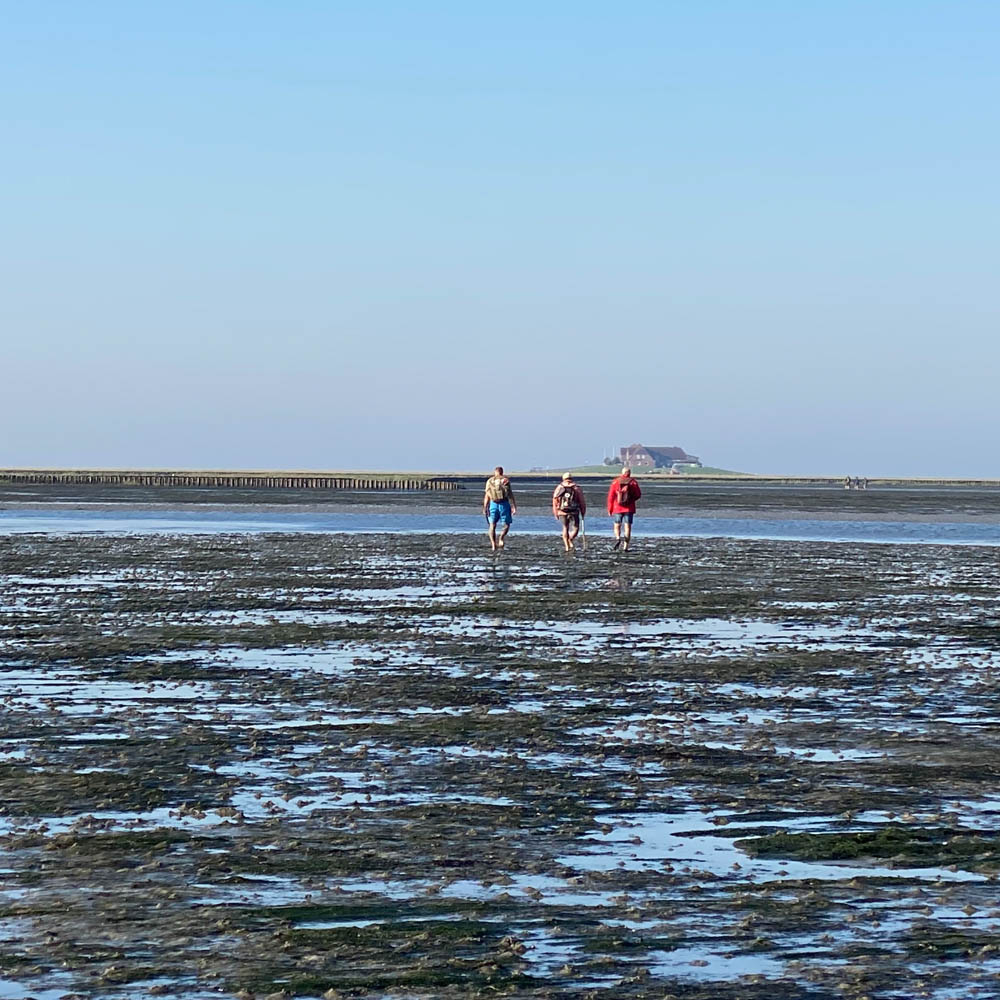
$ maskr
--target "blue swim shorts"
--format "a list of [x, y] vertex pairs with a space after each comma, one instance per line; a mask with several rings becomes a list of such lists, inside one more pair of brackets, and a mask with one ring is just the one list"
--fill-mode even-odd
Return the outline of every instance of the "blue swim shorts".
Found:
[[506, 525], [510, 525], [512, 521], [511, 503], [505, 499], [501, 501], [491, 501], [489, 505], [488, 516], [489, 522], [495, 526], [499, 521]]
[[612, 515], [614, 523], [619, 524], [625, 523], [631, 525], [633, 521], [634, 514], [630, 513], [616, 513]]

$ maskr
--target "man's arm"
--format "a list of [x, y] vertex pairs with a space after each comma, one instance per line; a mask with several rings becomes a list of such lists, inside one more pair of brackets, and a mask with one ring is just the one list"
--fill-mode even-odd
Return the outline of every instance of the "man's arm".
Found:
[[584, 517], [586, 513], [586, 501], [582, 489], [577, 485], [576, 490], [578, 503], [581, 517]]
[[484, 516], [487, 515], [489, 504], [489, 485], [488, 482], [486, 488], [484, 489], [483, 506], [482, 508]]
[[616, 486], [617, 480], [613, 480], [608, 491], [607, 502], [607, 511], [609, 515], [613, 514], [614, 503], [616, 491]]
[[554, 517], [558, 519], [559, 509], [559, 491], [561, 487], [557, 486], [553, 492], [552, 501], [552, 512]]
[[513, 489], [508, 479], [508, 496], [511, 507], [512, 514], [517, 514], [517, 506], [516, 501], [514, 497]]

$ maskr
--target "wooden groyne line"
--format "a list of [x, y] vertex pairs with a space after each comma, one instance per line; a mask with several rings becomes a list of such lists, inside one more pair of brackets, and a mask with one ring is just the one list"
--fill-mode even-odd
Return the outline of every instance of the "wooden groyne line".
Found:
[[[640, 469], [632, 473], [643, 487], [661, 487], [677, 489], [694, 486], [783, 487], [824, 487], [840, 490], [844, 489], [845, 476], [718, 475], [701, 475], [686, 473], [682, 475], [651, 474]], [[1000, 479], [971, 479], [936, 477], [867, 477], [868, 487], [935, 488], [945, 487], [1000, 488]], [[560, 481], [561, 473], [514, 473], [510, 475], [514, 484], [555, 485]], [[584, 483], [609, 482], [620, 470], [613, 468], [605, 473], [585, 472], [573, 474], [576, 481]], [[460, 478], [468, 485], [479, 485], [486, 477], [463, 474]]]
[[60, 484], [159, 487], [296, 489], [338, 490], [456, 490], [464, 488], [460, 482], [450, 477], [365, 474], [344, 474], [265, 472], [214, 472], [135, 470], [46, 470], [0, 469], [0, 483], [11, 485], [56, 485]]
[[[286, 489], [344, 491], [449, 491], [470, 489], [481, 490], [487, 474], [454, 473], [448, 474], [291, 471], [138, 470], [118, 469], [18, 469], [0, 469], [0, 485], [83, 485], [137, 487], [161, 487], [237, 489]], [[843, 488], [844, 477], [748, 476], [648, 475], [641, 472], [636, 476], [643, 486], [659, 486], [682, 489], [686, 486], [747, 486], [820, 487]], [[868, 478], [869, 487], [957, 487], [1000, 488], [1000, 479], [904, 478]], [[551, 486], [561, 481], [558, 473], [515, 473], [511, 474], [515, 486]], [[606, 473], [577, 473], [576, 479], [585, 483], [610, 481], [617, 471], [613, 469]]]

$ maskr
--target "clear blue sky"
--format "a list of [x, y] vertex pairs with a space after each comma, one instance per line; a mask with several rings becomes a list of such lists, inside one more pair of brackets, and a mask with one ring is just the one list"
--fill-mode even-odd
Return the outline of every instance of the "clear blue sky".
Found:
[[580, 463], [625, 443], [678, 444], [714, 465], [757, 472], [1000, 476], [997, 407], [1000, 198], [1000, 5], [988, 1], [682, 2], [339, 3], [328, 0], [0, 1], [0, 108], [3, 124], [0, 317], [6, 405], [0, 464], [462, 469]]

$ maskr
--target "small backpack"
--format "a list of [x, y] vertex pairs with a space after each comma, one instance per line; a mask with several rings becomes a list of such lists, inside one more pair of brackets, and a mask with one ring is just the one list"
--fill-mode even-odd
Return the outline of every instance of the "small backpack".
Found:
[[579, 509], [579, 505], [575, 488], [571, 486], [561, 485], [561, 492], [558, 497], [558, 505], [560, 513], [576, 513]]
[[632, 480], [619, 480], [617, 484], [616, 499], [617, 504], [621, 506], [629, 506], [631, 502], [632, 484]]

